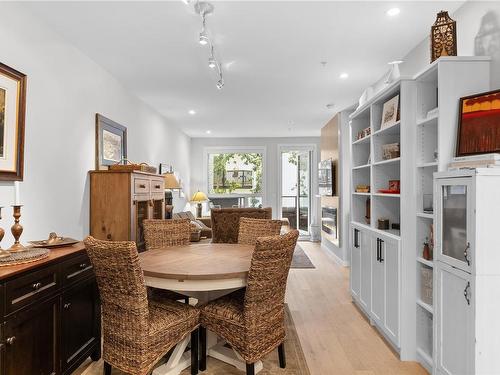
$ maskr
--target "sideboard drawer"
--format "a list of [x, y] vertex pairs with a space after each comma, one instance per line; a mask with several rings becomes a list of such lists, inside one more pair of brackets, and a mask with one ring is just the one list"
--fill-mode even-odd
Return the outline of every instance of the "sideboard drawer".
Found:
[[156, 179], [152, 179], [151, 182], [151, 192], [154, 193], [160, 193], [164, 194], [164, 181]]
[[134, 178], [134, 193], [137, 194], [146, 194], [150, 192], [150, 180], [141, 178]]
[[73, 283], [86, 278], [93, 274], [93, 268], [91, 263], [86, 253], [67, 261], [62, 264], [62, 272], [63, 284], [66, 285]]
[[5, 309], [7, 314], [15, 311], [37, 300], [54, 293], [59, 287], [60, 283], [56, 266], [51, 266], [39, 271], [33, 272], [5, 283], [6, 304]]

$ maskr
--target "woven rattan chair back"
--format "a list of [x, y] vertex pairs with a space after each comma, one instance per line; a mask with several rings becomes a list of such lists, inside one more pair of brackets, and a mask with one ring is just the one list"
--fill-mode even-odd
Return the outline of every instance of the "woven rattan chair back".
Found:
[[242, 217], [240, 220], [238, 236], [238, 244], [256, 245], [257, 238], [261, 237], [276, 236], [280, 234], [282, 224], [282, 220], [275, 220], [261, 219], [249, 218]]
[[238, 237], [240, 218], [245, 217], [249, 218], [272, 219], [272, 208], [223, 208], [221, 209], [211, 209], [212, 242], [217, 243], [238, 243]]
[[282, 343], [285, 337], [285, 310], [284, 301], [288, 274], [299, 233], [297, 230], [293, 230], [283, 236], [262, 237], [257, 240], [248, 277], [248, 281], [244, 299], [243, 312], [245, 331], [245, 353], [244, 358], [251, 363]]
[[149, 219], [143, 221], [144, 235], [146, 246], [146, 250], [149, 250], [174, 246], [187, 245], [190, 243], [191, 231], [190, 219], [175, 219], [167, 220]]
[[138, 254], [135, 242], [118, 242], [102, 241], [91, 237], [86, 237], [85, 245], [95, 273], [100, 295], [102, 307], [102, 318], [104, 342], [104, 359], [113, 363], [124, 361], [123, 356], [134, 352], [140, 357], [147, 348], [139, 343], [146, 341], [149, 328], [149, 315], [147, 295], [143, 274], [139, 262]]

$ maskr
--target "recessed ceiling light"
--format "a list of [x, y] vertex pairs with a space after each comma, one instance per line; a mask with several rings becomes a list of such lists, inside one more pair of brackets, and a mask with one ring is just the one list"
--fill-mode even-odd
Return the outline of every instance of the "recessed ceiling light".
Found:
[[389, 9], [386, 13], [387, 15], [392, 17], [396, 16], [400, 14], [400, 9], [398, 8], [393, 8]]
[[192, 109], [187, 112], [191, 115], [195, 115], [196, 113], [196, 111]]
[[343, 79], [347, 79], [349, 76], [349, 74], [344, 72], [345, 73], [341, 73], [339, 77], [339, 78]]
[[210, 130], [206, 130], [205, 134], [206, 133], [207, 134], [211, 134], [211, 131]]

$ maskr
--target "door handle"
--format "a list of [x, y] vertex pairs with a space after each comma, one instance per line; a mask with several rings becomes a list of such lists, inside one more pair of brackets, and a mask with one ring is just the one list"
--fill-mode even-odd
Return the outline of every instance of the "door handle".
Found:
[[464, 294], [465, 300], [466, 300], [468, 305], [470, 305], [470, 282], [467, 282], [467, 284], [464, 290]]
[[354, 246], [355, 248], [359, 248], [359, 231], [358, 229], [354, 229]]
[[380, 240], [380, 261], [381, 263], [384, 262], [383, 253], [383, 246], [381, 245], [385, 242], [381, 239]]
[[379, 263], [380, 259], [380, 240], [381, 239], [377, 238], [377, 260]]
[[469, 249], [470, 251], [470, 243], [468, 242], [466, 247], [464, 251], [464, 258], [468, 266], [470, 266]]

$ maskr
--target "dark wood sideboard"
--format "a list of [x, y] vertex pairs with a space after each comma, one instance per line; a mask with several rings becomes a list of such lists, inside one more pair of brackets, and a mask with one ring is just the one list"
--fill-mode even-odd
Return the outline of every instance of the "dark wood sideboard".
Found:
[[90, 171], [90, 235], [98, 239], [116, 241], [135, 241], [139, 251], [145, 250], [145, 246], [142, 223], [146, 219], [165, 219], [165, 198], [164, 177], [160, 175], [136, 171], [132, 172], [126, 171]]
[[0, 350], [0, 375], [49, 375], [70, 374], [85, 360], [90, 356], [94, 360], [98, 360], [101, 355], [100, 313], [99, 296], [94, 273], [82, 242], [72, 246], [52, 249], [48, 258], [23, 265], [0, 267], [0, 307], [3, 318], [0, 328], [1, 333]]

